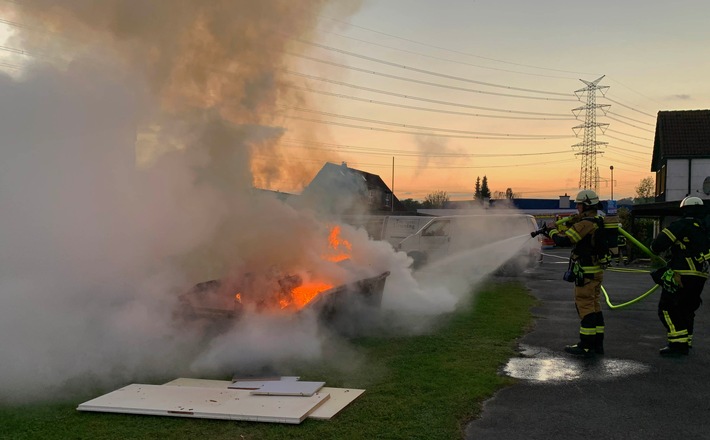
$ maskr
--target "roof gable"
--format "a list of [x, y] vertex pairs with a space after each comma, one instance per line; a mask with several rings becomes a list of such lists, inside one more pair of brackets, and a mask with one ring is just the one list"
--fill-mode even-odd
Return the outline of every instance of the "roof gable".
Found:
[[[303, 194], [312, 197], [318, 197], [324, 200], [331, 200], [339, 198], [366, 197], [369, 190], [376, 190], [383, 194], [392, 194], [392, 192], [379, 175], [369, 173], [349, 167], [343, 162], [340, 166], [327, 161], [306, 188], [304, 188]], [[402, 211], [406, 210], [403, 204], [399, 201], [397, 197], [392, 195], [394, 202], [394, 209], [398, 211]]]
[[710, 110], [691, 110], [687, 111], [658, 111], [651, 171], [658, 171], [665, 162], [665, 159], [676, 158], [710, 157]]

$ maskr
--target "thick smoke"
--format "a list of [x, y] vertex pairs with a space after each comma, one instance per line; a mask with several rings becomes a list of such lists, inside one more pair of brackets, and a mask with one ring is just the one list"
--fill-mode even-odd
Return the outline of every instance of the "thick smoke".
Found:
[[[22, 400], [49, 396], [72, 381], [108, 385], [137, 377], [184, 372], [199, 353], [196, 336], [177, 327], [172, 319], [179, 293], [196, 282], [245, 271], [312, 266], [320, 256], [314, 246], [324, 226], [311, 215], [298, 212], [273, 198], [261, 196], [251, 189], [255, 172], [251, 157], [275, 147], [284, 130], [272, 124], [276, 101], [293, 99], [279, 75], [289, 37], [309, 35], [326, 1], [196, 1], [98, 2], [80, 0], [63, 2], [31, 1], [3, 6], [16, 8], [14, 18], [24, 25], [8, 44], [25, 50], [33, 57], [18, 80], [0, 76], [3, 142], [0, 179], [3, 227], [0, 236], [0, 345], [3, 355], [0, 396]], [[357, 2], [338, 2], [340, 8], [357, 8]]]
[[467, 288], [438, 285], [424, 288], [412, 275], [406, 255], [394, 252], [389, 244], [369, 240], [364, 230], [343, 226], [342, 237], [353, 244], [349, 266], [324, 262], [328, 224], [312, 210], [298, 209], [252, 187], [256, 183], [284, 177], [284, 169], [253, 161], [256, 155], [275, 154], [284, 131], [274, 120], [277, 103], [305, 98], [293, 95], [279, 72], [286, 62], [284, 52], [291, 37], [311, 34], [319, 12], [350, 14], [359, 2], [335, 2], [337, 12], [325, 1], [296, 2], [289, 0], [155, 1], [27, 0], [13, 6], [17, 21], [27, 25], [8, 44], [25, 49], [34, 56], [17, 80], [0, 74], [0, 132], [4, 133], [0, 153], [0, 347], [0, 401], [56, 398], [63, 391], [96, 386], [109, 387], [140, 379], [171, 379], [180, 374], [220, 374], [324, 356], [324, 336], [313, 319], [251, 314], [211, 341], [176, 318], [182, 292], [196, 283], [212, 279], [233, 280], [256, 273], [255, 285], [265, 286], [277, 276], [295, 274], [308, 278], [314, 269], [338, 284], [391, 271], [385, 291], [384, 311], [431, 315], [452, 310]]

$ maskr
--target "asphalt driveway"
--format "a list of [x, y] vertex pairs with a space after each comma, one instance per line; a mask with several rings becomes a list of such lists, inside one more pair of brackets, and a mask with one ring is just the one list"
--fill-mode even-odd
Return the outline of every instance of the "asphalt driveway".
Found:
[[[519, 379], [517, 384], [502, 390], [485, 403], [482, 417], [468, 424], [465, 434], [466, 440], [495, 439], [679, 439], [710, 439], [710, 303], [700, 307], [696, 317], [694, 346], [689, 356], [681, 358], [661, 358], [657, 350], [665, 345], [665, 331], [656, 315], [660, 290], [640, 302], [621, 309], [611, 310], [605, 303], [605, 355], [590, 359], [573, 358], [562, 351], [565, 345], [575, 343], [578, 337], [579, 320], [575, 311], [571, 284], [560, 279], [566, 268], [569, 249], [544, 250], [545, 257], [542, 266], [525, 279], [527, 286], [540, 302], [533, 312], [536, 317], [535, 328], [520, 340], [520, 356], [510, 360], [500, 373]], [[613, 304], [624, 303], [647, 291], [653, 284], [648, 274], [606, 270], [604, 284]], [[710, 288], [706, 287], [703, 297], [710, 301]], [[637, 269], [648, 269], [638, 265], [631, 265]]]

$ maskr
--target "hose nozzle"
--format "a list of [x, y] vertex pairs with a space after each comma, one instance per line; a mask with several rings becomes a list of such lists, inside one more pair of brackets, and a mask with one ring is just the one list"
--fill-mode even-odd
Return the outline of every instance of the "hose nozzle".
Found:
[[530, 233], [531, 237], [536, 237], [541, 234], [545, 234], [548, 230], [548, 229], [547, 225], [544, 225], [539, 229]]

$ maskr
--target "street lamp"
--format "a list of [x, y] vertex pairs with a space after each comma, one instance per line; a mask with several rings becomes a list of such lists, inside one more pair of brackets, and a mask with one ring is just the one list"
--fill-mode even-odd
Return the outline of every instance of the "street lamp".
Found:
[[614, 182], [613, 173], [614, 167], [612, 166], [614, 165], [610, 166], [611, 176], [611, 200], [614, 200], [613, 189]]

